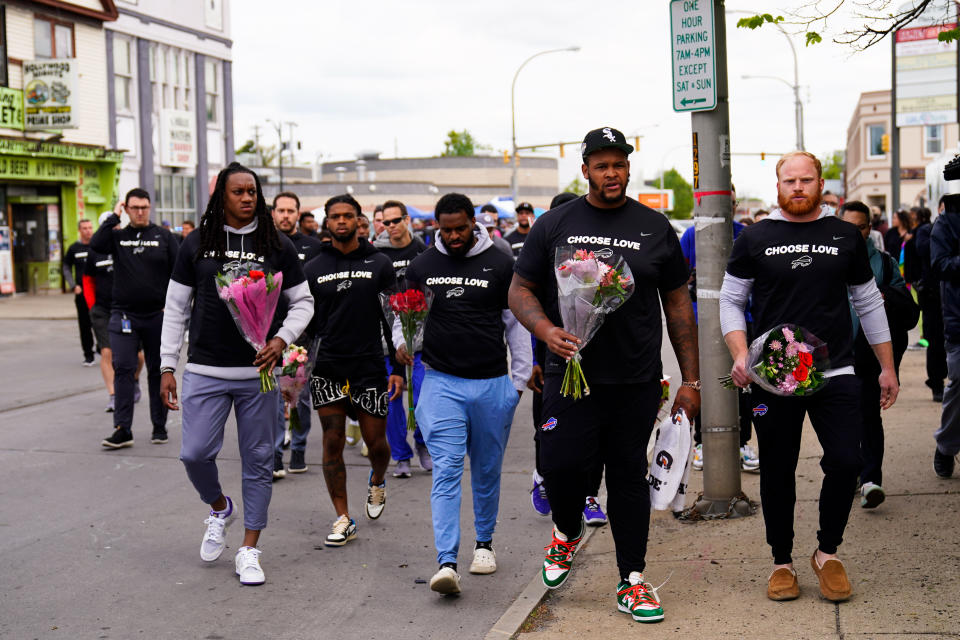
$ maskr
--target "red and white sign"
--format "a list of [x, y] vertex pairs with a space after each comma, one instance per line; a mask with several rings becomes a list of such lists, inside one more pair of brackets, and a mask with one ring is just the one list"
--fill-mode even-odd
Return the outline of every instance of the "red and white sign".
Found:
[[941, 32], [955, 29], [956, 23], [916, 27], [898, 30], [895, 36], [896, 92], [896, 126], [934, 125], [957, 122], [957, 42], [940, 42], [937, 37]]

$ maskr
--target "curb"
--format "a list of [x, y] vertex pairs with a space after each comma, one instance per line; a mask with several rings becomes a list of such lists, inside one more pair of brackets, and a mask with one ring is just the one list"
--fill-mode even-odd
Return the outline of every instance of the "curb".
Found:
[[37, 396], [17, 400], [5, 405], [0, 405], [0, 413], [4, 413], [15, 410], [44, 404], [53, 401], [60, 400], [87, 393], [103, 389], [103, 382], [97, 382], [99, 383], [67, 389], [61, 392], [55, 397], [48, 395], [39, 397]]
[[[502, 640], [514, 637], [532, 612], [542, 601], [549, 590], [543, 584], [541, 576], [537, 574], [527, 585], [510, 607], [501, 616], [484, 637], [484, 640]], [[594, 533], [603, 527], [591, 527], [586, 528], [583, 540], [577, 551], [578, 554], [587, 546]]]

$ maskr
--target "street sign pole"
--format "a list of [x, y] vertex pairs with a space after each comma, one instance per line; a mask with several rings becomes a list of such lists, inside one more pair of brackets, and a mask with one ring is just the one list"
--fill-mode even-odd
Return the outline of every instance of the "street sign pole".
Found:
[[701, 430], [704, 462], [702, 495], [692, 509], [704, 517], [747, 515], [751, 513], [750, 503], [741, 496], [738, 413], [738, 393], [721, 387], [717, 379], [731, 371], [732, 361], [722, 337], [719, 319], [719, 294], [727, 260], [732, 247], [732, 207], [728, 96], [726, 64], [724, 0], [672, 0], [671, 5], [673, 72], [673, 103], [675, 111], [691, 111], [693, 165], [694, 216], [696, 228], [698, 329], [702, 389]]

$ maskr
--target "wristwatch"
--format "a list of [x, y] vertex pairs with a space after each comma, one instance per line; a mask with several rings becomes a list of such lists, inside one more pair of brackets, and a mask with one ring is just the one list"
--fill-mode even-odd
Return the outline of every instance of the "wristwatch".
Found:
[[696, 391], [701, 391], [702, 385], [700, 379], [692, 381], [687, 381], [685, 380], [681, 382], [681, 386], [687, 387], [691, 388]]

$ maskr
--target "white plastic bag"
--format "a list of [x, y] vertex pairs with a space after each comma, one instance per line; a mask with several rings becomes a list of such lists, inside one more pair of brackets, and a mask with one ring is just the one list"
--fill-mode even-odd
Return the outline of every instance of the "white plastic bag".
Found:
[[689, 479], [689, 473], [691, 446], [691, 424], [683, 411], [679, 411], [673, 417], [663, 420], [658, 427], [659, 432], [656, 441], [648, 479], [650, 490], [651, 507], [655, 510], [682, 510], [682, 506], [678, 509], [673, 508], [678, 501], [682, 505], [685, 500], [686, 486]]

